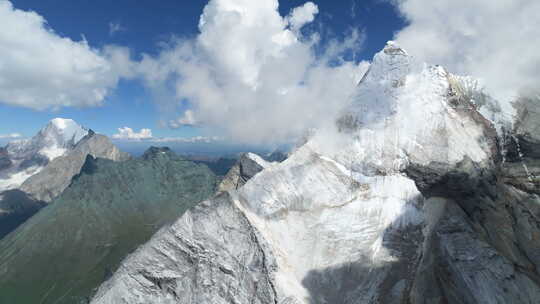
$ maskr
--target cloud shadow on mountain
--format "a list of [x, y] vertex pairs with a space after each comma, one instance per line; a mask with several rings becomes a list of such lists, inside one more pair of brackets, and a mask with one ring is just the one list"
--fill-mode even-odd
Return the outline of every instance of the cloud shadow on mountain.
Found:
[[[303, 286], [309, 291], [309, 304], [337, 304], [368, 303], [376, 299], [381, 303], [401, 303], [410, 291], [413, 282], [415, 269], [420, 259], [420, 247], [423, 241], [422, 224], [412, 225], [400, 228], [395, 225], [388, 226], [383, 233], [383, 248], [390, 252], [394, 258], [393, 261], [374, 264], [368, 256], [359, 260], [322, 269], [316, 269], [309, 271], [302, 281]], [[404, 214], [393, 223], [399, 223], [402, 217], [408, 217]]]

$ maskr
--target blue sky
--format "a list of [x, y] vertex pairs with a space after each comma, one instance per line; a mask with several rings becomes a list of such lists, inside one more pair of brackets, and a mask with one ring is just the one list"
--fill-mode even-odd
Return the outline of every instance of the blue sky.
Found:
[[285, 0], [134, 1], [130, 0], [0, 0], [0, 143], [7, 141], [12, 133], [28, 138], [54, 117], [71, 118], [96, 131], [126, 142], [143, 139], [144, 144], [175, 142], [180, 145], [181, 139], [199, 137], [199, 142], [218, 137], [227, 142], [255, 145], [275, 145], [293, 142], [305, 135], [306, 131], [332, 121], [354, 93], [358, 81], [369, 66], [369, 59], [390, 40], [394, 40], [416, 59], [431, 64], [440, 64], [453, 74], [471, 76], [482, 89], [500, 102], [505, 117], [513, 117], [512, 101], [522, 95], [537, 96], [540, 64], [540, 2], [536, 0], [505, 1], [471, 0], [316, 0], [312, 2]]
[[[50, 29], [60, 36], [79, 41], [84, 37], [92, 48], [98, 49], [111, 44], [130, 48], [133, 60], [140, 60], [142, 52], [158, 56], [161, 49], [160, 44], [167, 41], [172, 37], [192, 38], [198, 34], [198, 21], [207, 1], [184, 1], [162, 0], [158, 1], [104, 0], [87, 1], [79, 0], [72, 1], [50, 0], [13, 0], [14, 8], [26, 11], [33, 11], [44, 17]], [[68, 117], [101, 133], [112, 135], [121, 127], [128, 126], [136, 131], [142, 128], [151, 128], [155, 137], [187, 137], [212, 134], [214, 130], [195, 128], [187, 126], [177, 129], [172, 129], [159, 123], [164, 114], [153, 100], [152, 95], [137, 79], [121, 79], [118, 84], [105, 99], [102, 106], [92, 107], [62, 107], [58, 109], [37, 110], [0, 103], [0, 134], [19, 133], [26, 137], [31, 136], [49, 120], [55, 117]], [[315, 30], [320, 32], [323, 40], [328, 39], [342, 38], [354, 28], [364, 31], [365, 39], [362, 48], [356, 50], [356, 61], [371, 59], [374, 53], [382, 48], [385, 42], [393, 37], [394, 32], [403, 27], [403, 21], [391, 5], [380, 0], [370, 1], [344, 1], [320, 0], [314, 2], [320, 10], [314, 22], [303, 30]], [[301, 5], [305, 2], [280, 0], [278, 9], [283, 17], [293, 8]], [[117, 31], [111, 33], [111, 26], [116, 27]]]

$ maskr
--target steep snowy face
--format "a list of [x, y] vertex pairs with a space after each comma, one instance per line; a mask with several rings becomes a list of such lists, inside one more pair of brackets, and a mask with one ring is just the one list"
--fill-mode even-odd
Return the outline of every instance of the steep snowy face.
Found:
[[389, 173], [402, 171], [412, 164], [423, 166], [438, 163], [450, 170], [464, 160], [468, 159], [481, 166], [490, 166], [497, 152], [496, 135], [491, 123], [478, 113], [474, 104], [458, 89], [460, 79], [448, 73], [443, 67], [418, 64], [403, 50], [391, 41], [384, 49], [376, 55], [370, 68], [360, 83], [351, 103], [337, 120], [338, 135], [332, 130], [318, 132], [310, 142], [314, 149], [321, 151], [365, 174], [372, 175], [379, 171]]
[[39, 172], [48, 163], [72, 150], [80, 140], [89, 134], [89, 130], [84, 128], [71, 119], [56, 118], [52, 120], [31, 139], [10, 142], [6, 147], [9, 157], [13, 163], [9, 170], [0, 171], [0, 191], [17, 188], [29, 177]]
[[48, 127], [51, 127], [53, 133], [57, 133], [60, 142], [67, 144], [69, 143], [74, 144], [78, 143], [83, 137], [87, 135], [89, 131], [85, 128], [76, 123], [74, 120], [70, 119], [54, 118], [50, 123]]
[[37, 135], [30, 140], [28, 148], [33, 149], [39, 148], [38, 153], [46, 157], [50, 160], [52, 160], [59, 156], [64, 155], [67, 151], [75, 146], [82, 138], [88, 134], [88, 130], [82, 127], [72, 120], [68, 119], [57, 118], [50, 121], [48, 125], [41, 130]]
[[[421, 239], [420, 228], [423, 222], [421, 207], [423, 200], [413, 181], [402, 175], [366, 176], [350, 169], [306, 145], [298, 150], [281, 165], [268, 168], [257, 175], [238, 191], [235, 197], [237, 203], [260, 233], [271, 249], [276, 266], [274, 277], [277, 294], [293, 303], [342, 303], [341, 298], [356, 297], [359, 303], [367, 302], [381, 295], [371, 287], [386, 281], [390, 286], [406, 279], [406, 273], [390, 275], [393, 268], [404, 267], [416, 258], [415, 248]], [[355, 280], [355, 286], [347, 286], [348, 280]], [[368, 268], [372, 270], [371, 275], [366, 275]]]
[[39, 154], [50, 160], [62, 155], [68, 150], [73, 148], [84, 136], [88, 135], [88, 130], [79, 125], [74, 121], [69, 119], [56, 118], [52, 120], [32, 138], [28, 140], [16, 141], [8, 144], [7, 149], [10, 154], [15, 158], [23, 158], [31, 154]]

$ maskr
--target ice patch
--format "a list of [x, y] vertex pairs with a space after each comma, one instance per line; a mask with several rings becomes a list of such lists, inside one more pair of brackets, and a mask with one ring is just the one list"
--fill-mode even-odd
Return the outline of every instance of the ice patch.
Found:
[[68, 150], [64, 148], [61, 148], [56, 145], [48, 147], [46, 147], [42, 148], [39, 153], [44, 156], [48, 158], [51, 161], [58, 157], [65, 155]]
[[33, 166], [23, 171], [12, 174], [8, 178], [4, 179], [0, 179], [0, 192], [8, 190], [15, 189], [19, 187], [30, 177], [40, 172], [44, 168], [41, 166]]

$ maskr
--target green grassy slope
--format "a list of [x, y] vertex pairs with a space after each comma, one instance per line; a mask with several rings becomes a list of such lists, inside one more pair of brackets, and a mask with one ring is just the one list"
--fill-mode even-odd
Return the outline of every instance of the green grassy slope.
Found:
[[49, 206], [43, 209], [18, 228], [0, 241], [0, 303], [21, 304], [60, 303], [85, 303], [94, 291], [108, 276], [114, 272], [123, 258], [147, 240], [162, 226], [176, 219], [189, 208], [213, 194], [217, 183], [215, 175], [206, 167], [183, 159], [166, 150], [153, 149], [140, 159], [121, 162], [88, 159], [80, 175], [75, 177], [69, 188]]

